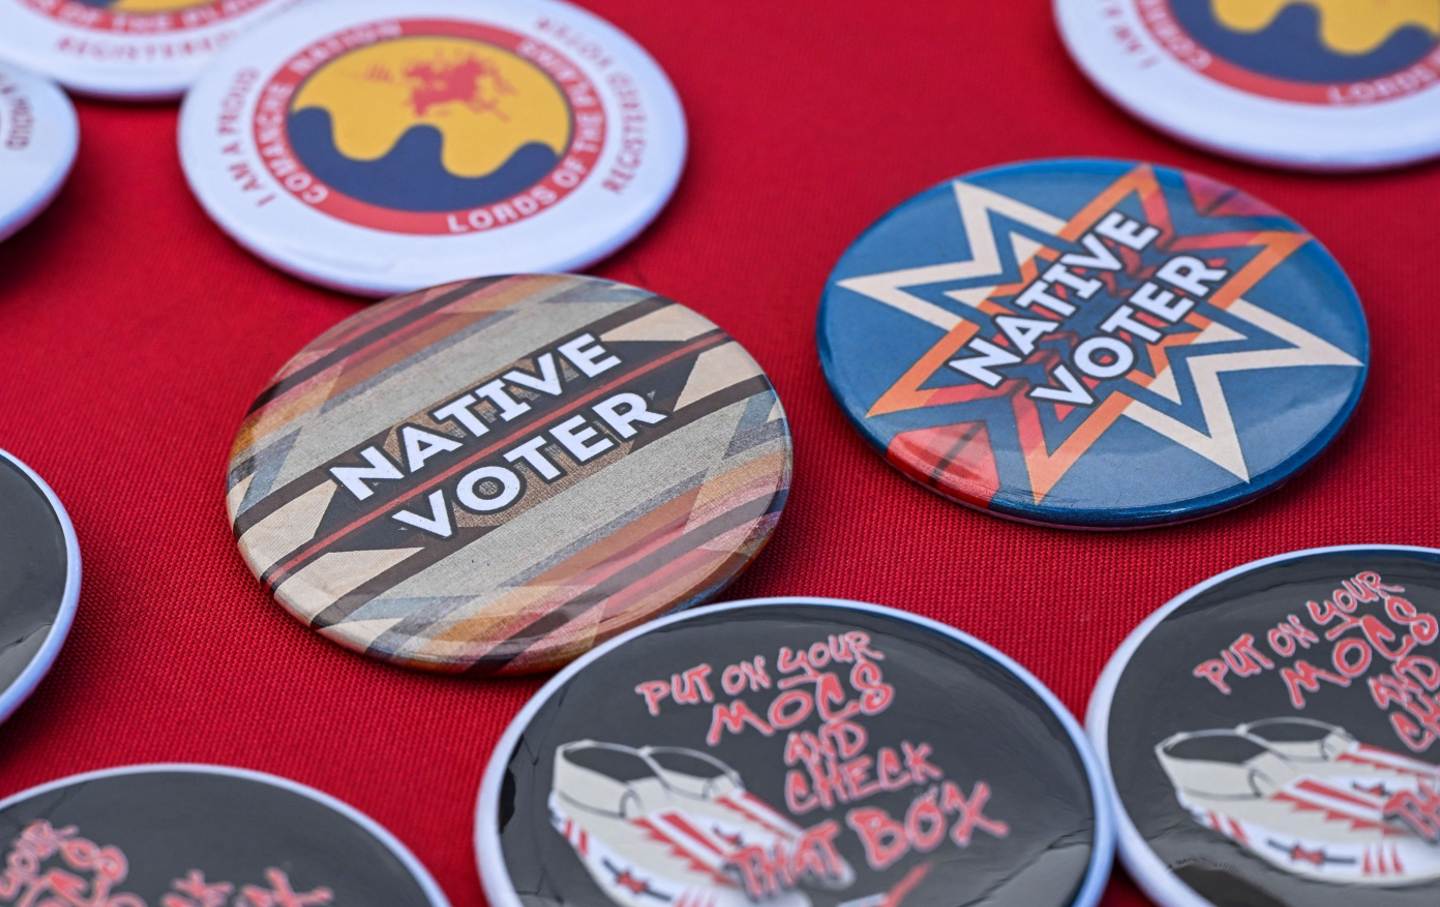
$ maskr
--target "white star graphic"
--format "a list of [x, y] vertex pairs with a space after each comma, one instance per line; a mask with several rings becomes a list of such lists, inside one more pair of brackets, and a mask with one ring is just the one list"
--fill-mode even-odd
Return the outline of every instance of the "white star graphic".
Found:
[[[1284, 349], [1188, 355], [1179, 366], [1189, 370], [1205, 426], [1200, 430], [1133, 397], [1120, 414], [1202, 457], [1246, 482], [1251, 476], [1220, 376], [1243, 371], [1329, 366], [1360, 368], [1363, 364], [1352, 355], [1299, 326], [1241, 297], [1227, 306], [1230, 317], [1291, 344]], [[1004, 195], [960, 180], [951, 184], [960, 219], [971, 246], [970, 258], [844, 279], [838, 285], [933, 326], [944, 335], [968, 320], [914, 293], [910, 288], [941, 283], [996, 278], [996, 284], [945, 291], [946, 297], [976, 309], [1000, 286], [1013, 280], [1013, 273], [1007, 278], [1000, 254], [1001, 244], [992, 226], [992, 215], [1000, 215], [1057, 239], [1055, 250], [1071, 245], [1059, 235], [1068, 224], [1064, 219]], [[1245, 337], [1224, 325], [1212, 322], [1187, 348], [1229, 343]], [[1019, 265], [1030, 261], [1045, 245], [1011, 230], [1007, 238]], [[1181, 399], [1173, 364], [1161, 370], [1148, 389], [1178, 403]]]

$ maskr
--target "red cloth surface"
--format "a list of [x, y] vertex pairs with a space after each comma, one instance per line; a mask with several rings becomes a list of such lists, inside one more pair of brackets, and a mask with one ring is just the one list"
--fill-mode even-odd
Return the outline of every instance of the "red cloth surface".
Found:
[[[1317, 545], [1370, 542], [1440, 545], [1440, 482], [1436, 481], [1440, 380], [1433, 340], [1440, 331], [1440, 288], [1432, 242], [1440, 165], [1342, 179], [1269, 171], [1194, 152], [1152, 132], [1107, 103], [1067, 60], [1045, 2], [778, 3], [762, 0], [688, 4], [667, 13], [649, 0], [592, 0], [589, 5], [639, 39], [669, 71], [688, 109], [693, 150], [678, 195], [651, 230], [592, 272], [652, 289], [696, 308], [735, 334], [770, 372], [793, 421], [797, 456], [793, 494], [774, 541], [727, 598], [810, 593], [886, 603], [949, 622], [1012, 653], [1080, 713], [1106, 658], [1143, 616], [1186, 587], [1250, 559]], [[176, 108], [80, 102], [83, 143], [74, 175], [51, 211], [0, 248], [0, 442], [43, 474], [70, 508], [83, 550], [85, 574], [78, 619], [54, 672], [0, 733], [0, 797], [70, 773], [145, 761], [209, 761], [280, 773], [343, 798], [387, 825], [429, 866], [456, 906], [483, 904], [470, 838], [477, 785], [495, 740], [539, 682], [437, 678], [367, 661], [309, 632], [265, 596], [237, 555], [224, 513], [224, 475], [232, 436], [252, 398], [295, 350], [364, 303], [289, 279], [252, 258], [213, 226], [190, 196], [176, 161]], [[1350, 428], [1314, 466], [1278, 492], [1238, 511], [1179, 528], [1094, 535], [1009, 524], [947, 502], [906, 481], [865, 445], [831, 399], [817, 363], [813, 325], [824, 278], [849, 241], [890, 206], [944, 178], [998, 162], [1066, 154], [1140, 158], [1198, 169], [1258, 195], [1305, 223], [1344, 263], [1366, 302], [1375, 351], [1369, 389]], [[1131, 882], [1117, 873], [1105, 907], [1145, 904]]]

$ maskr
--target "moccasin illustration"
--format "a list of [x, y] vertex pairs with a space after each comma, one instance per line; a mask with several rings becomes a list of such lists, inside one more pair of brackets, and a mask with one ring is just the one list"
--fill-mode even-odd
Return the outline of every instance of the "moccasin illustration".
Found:
[[[562, 745], [556, 752], [553, 788], [549, 801], [552, 825], [567, 839], [595, 882], [615, 902], [626, 907], [754, 907], [808, 907], [809, 899], [798, 890], [759, 900], [748, 895], [733, 861], [745, 848], [760, 847], [768, 853], [796, 842], [802, 832], [762, 800], [747, 792], [737, 772], [707, 754], [681, 748], [642, 748], [585, 740]], [[849, 867], [829, 867], [829, 878], [808, 881], [848, 882]]]
[[1388, 786], [1397, 789], [1415, 789], [1419, 782], [1427, 782], [1433, 787], [1440, 783], [1440, 767], [1382, 748], [1362, 743], [1344, 729], [1317, 720], [1301, 718], [1276, 718], [1249, 723], [1236, 728], [1239, 733], [1258, 739], [1271, 749], [1302, 765], [1312, 773], [1353, 775], [1359, 772], [1395, 776]]
[[[739, 774], [719, 760], [703, 752], [679, 747], [642, 747], [639, 752], [654, 762], [663, 780], [681, 799], [685, 811], [703, 820], [711, 831], [736, 847], [757, 845], [770, 852], [776, 844], [793, 845], [804, 835], [802, 830], [763, 800], [747, 791]], [[842, 862], [827, 866], [827, 875], [813, 880], [832, 888], [844, 888], [854, 881], [854, 872], [848, 864]]]
[[1176, 790], [1178, 800], [1199, 823], [1227, 837], [1256, 856], [1289, 873], [1328, 882], [1382, 886], [1411, 885], [1440, 878], [1440, 848], [1393, 813], [1398, 794], [1434, 792], [1435, 767], [1363, 744], [1342, 729], [1312, 721], [1278, 719], [1247, 724], [1236, 730], [1214, 730], [1174, 735], [1156, 747], [1157, 758]]

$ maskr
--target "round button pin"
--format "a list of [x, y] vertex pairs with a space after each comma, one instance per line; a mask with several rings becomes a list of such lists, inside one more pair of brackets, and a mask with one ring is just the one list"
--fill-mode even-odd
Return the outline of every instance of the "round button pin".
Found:
[[1371, 0], [1056, 0], [1055, 11], [1065, 44], [1082, 70], [1103, 92], [1135, 116], [1180, 139], [1214, 151], [1268, 164], [1325, 170], [1350, 170], [1400, 165], [1440, 154], [1440, 6], [1426, 0], [1399, 2]]
[[677, 184], [687, 147], [683, 110], [665, 74], [644, 50], [607, 22], [566, 3], [519, 4], [494, 0], [320, 0], [278, 18], [235, 43], [187, 96], [180, 125], [181, 163], [204, 209], [239, 243], [283, 270], [321, 284], [365, 295], [387, 295], [487, 274], [573, 270], [605, 257], [639, 233], [659, 212]]
[[827, 599], [762, 599], [710, 607], [656, 621], [591, 653], [558, 675], [524, 708], [495, 749], [479, 795], [475, 843], [487, 898], [497, 907], [530, 904], [638, 907], [651, 903], [836, 907], [842, 904], [1022, 904], [1028, 907], [1091, 907], [1104, 889], [1113, 853], [1113, 825], [1093, 757], [1076, 722], [1035, 678], [996, 650], [945, 625], [886, 608]]
[[1172, 600], [1131, 635], [1106, 668], [1089, 708], [1088, 730], [1112, 781], [1120, 811], [1120, 847], [1125, 862], [1141, 886], [1161, 907], [1354, 907], [1416, 907], [1436, 903], [1440, 880], [1440, 549], [1352, 546], [1297, 552], [1249, 564], [1214, 578]]
[[664, 612], [705, 600], [733, 579], [764, 546], [783, 508], [791, 474], [791, 437], [778, 398], [757, 362], [713, 323], [683, 306], [640, 289], [595, 278], [553, 275], [481, 279], [398, 297], [348, 319], [300, 352], [255, 403], [236, 440], [229, 475], [229, 509], [242, 554], [255, 574], [298, 619], [346, 646], [379, 658], [432, 670], [525, 673], [556, 668], [598, 642]]
[[44, 210], [59, 191], [71, 169], [78, 151], [79, 129], [74, 108], [63, 92], [54, 84], [23, 70], [0, 62], [0, 166], [6, 175], [0, 182], [0, 241], [8, 238]]
[[1121, 528], [1178, 522], [1234, 507], [1280, 484], [1317, 456], [1341, 428], [1360, 398], [1369, 356], [1367, 326], [1355, 291], [1331, 255], [1296, 223], [1237, 190], [1195, 174], [1144, 163], [1088, 160], [1048, 160], [979, 171], [939, 185], [901, 204], [869, 228], [844, 254], [827, 283], [817, 329], [821, 359], [830, 386], [853, 423], [904, 475], [947, 497], [1010, 519], [1068, 527]]
[[49, 487], [30, 468], [0, 449], [0, 722], [4, 721], [31, 694], [55, 660], [74, 620], [81, 579], [80, 555], [73, 528], [64, 509]]
[[0, 56], [52, 77], [74, 91], [102, 97], [142, 100], [172, 98], [181, 95], [223, 46], [248, 27], [299, 0], [0, 0]]
[[93, 903], [125, 907], [316, 907], [333, 904], [383, 904], [398, 907], [448, 907], [446, 899], [426, 870], [400, 842], [371, 819], [330, 796], [282, 778], [237, 769], [195, 765], [144, 765], [74, 776], [17, 795], [0, 803], [0, 823], [7, 831], [0, 848], [8, 848], [0, 895], [17, 904]]

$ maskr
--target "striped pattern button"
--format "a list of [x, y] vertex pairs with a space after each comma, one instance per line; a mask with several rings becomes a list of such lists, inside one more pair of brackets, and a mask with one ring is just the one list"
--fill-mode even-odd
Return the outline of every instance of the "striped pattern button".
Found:
[[791, 438], [779, 399], [759, 365], [716, 325], [682, 305], [625, 284], [577, 276], [514, 276], [461, 283], [396, 297], [341, 323], [293, 357], [256, 401], [236, 438], [228, 476], [228, 509], [243, 558], [265, 586], [296, 617], [333, 640], [368, 655], [420, 669], [515, 674], [554, 669], [620, 631], [714, 595], [750, 563], [769, 537], [784, 504], [791, 474]]

